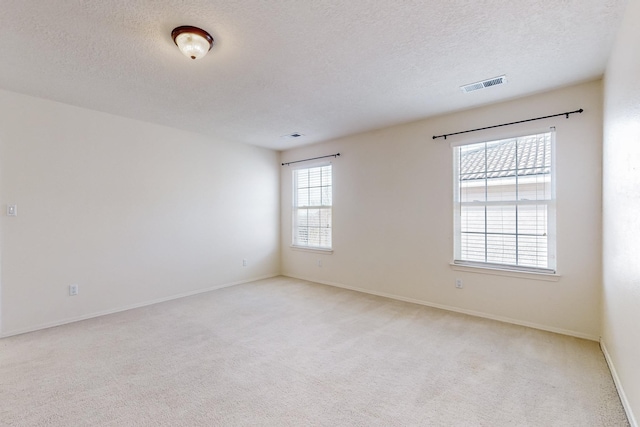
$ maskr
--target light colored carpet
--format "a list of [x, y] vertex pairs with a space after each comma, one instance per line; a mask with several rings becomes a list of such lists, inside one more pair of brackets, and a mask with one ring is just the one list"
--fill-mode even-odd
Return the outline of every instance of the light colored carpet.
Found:
[[242, 426], [623, 426], [628, 425], [598, 343], [296, 280], [279, 277], [0, 340], [0, 425], [23, 426]]

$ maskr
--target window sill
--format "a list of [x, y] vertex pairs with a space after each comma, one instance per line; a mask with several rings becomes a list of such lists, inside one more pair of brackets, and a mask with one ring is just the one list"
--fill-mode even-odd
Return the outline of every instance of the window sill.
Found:
[[314, 248], [310, 247], [306, 247], [300, 246], [290, 245], [290, 248], [293, 250], [307, 252], [322, 253], [327, 254], [331, 254], [333, 253], [333, 249]]
[[555, 282], [559, 281], [563, 277], [557, 274], [519, 271], [515, 270], [510, 270], [506, 268], [484, 267], [478, 266], [461, 265], [451, 262], [450, 265], [452, 270], [492, 275], [513, 277], [527, 279]]

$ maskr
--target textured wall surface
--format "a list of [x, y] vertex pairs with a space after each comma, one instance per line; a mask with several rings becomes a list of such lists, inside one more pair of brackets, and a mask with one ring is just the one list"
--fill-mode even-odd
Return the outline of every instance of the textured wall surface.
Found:
[[604, 316], [603, 341], [608, 351], [627, 411], [637, 421], [640, 416], [640, 233], [640, 30], [640, 1], [634, 0], [629, 2], [629, 6], [606, 72], [604, 114], [603, 195], [604, 212], [603, 217], [604, 242], [603, 253], [603, 298]]
[[[291, 242], [291, 171], [284, 166], [282, 172], [282, 245], [283, 274], [442, 306], [597, 340], [600, 334], [602, 105], [601, 80], [535, 96], [350, 137], [285, 152], [281, 155], [284, 162], [340, 152], [341, 156], [333, 161], [334, 179], [333, 239], [334, 251], [332, 255], [294, 250], [287, 245]], [[465, 271], [452, 270], [453, 243], [453, 153], [449, 143], [477, 141], [538, 132], [556, 126], [557, 198], [557, 263], [560, 279], [555, 282], [536, 280], [526, 274], [518, 277], [483, 274], [477, 270]], [[583, 114], [501, 128], [435, 141], [430, 137], [440, 134], [574, 110], [584, 108]], [[464, 290], [454, 289], [455, 278], [463, 279]], [[317, 266], [317, 259], [322, 259], [322, 267]]]
[[[1, 205], [18, 204], [18, 217], [0, 217], [2, 261], [1, 279], [2, 301], [2, 333], [7, 334], [44, 326], [209, 288], [279, 274], [278, 175], [277, 154], [271, 150], [214, 140], [186, 132], [0, 90], [0, 185]], [[79, 295], [70, 298], [67, 287], [72, 284], [79, 284]], [[242, 259], [247, 259], [248, 267], [242, 267]]]

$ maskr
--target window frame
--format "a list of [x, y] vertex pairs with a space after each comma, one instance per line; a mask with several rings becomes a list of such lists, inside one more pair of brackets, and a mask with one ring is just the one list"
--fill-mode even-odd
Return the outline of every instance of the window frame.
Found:
[[[453, 205], [454, 247], [452, 267], [477, 268], [489, 270], [524, 273], [534, 273], [538, 275], [557, 275], [557, 250], [556, 207], [557, 203], [556, 190], [557, 171], [556, 166], [556, 136], [555, 127], [525, 131], [509, 135], [503, 135], [493, 138], [484, 138], [480, 140], [470, 140], [456, 144], [451, 144], [453, 157]], [[533, 201], [513, 199], [503, 200], [497, 202], [489, 200], [466, 202], [461, 202], [460, 169], [460, 148], [464, 146], [497, 143], [501, 141], [515, 140], [534, 136], [542, 134], [550, 134], [550, 168], [549, 197], [545, 199], [537, 199]], [[467, 206], [482, 206], [486, 208], [490, 206], [512, 206], [516, 207], [524, 205], [545, 205], [546, 209], [547, 264], [546, 268], [540, 267], [462, 259], [462, 208], [463, 204]], [[521, 234], [516, 232], [515, 236], [516, 240]], [[485, 229], [484, 236], [490, 234]], [[518, 184], [516, 168], [516, 187]], [[487, 218], [485, 213], [485, 222]], [[487, 255], [485, 251], [485, 260]]]
[[[292, 212], [291, 219], [292, 223], [291, 228], [292, 233], [291, 240], [291, 248], [306, 251], [333, 252], [333, 189], [334, 185], [333, 180], [333, 166], [332, 162], [315, 162], [317, 163], [303, 165], [296, 167], [291, 171], [292, 185]], [[332, 200], [330, 205], [316, 205], [300, 206], [298, 202], [298, 183], [297, 176], [301, 171], [313, 169], [325, 168], [330, 166], [331, 182], [330, 186], [331, 192], [330, 200]], [[297, 239], [299, 227], [298, 220], [298, 212], [301, 210], [312, 210], [310, 209], [329, 210], [329, 234], [330, 246], [317, 246], [301, 244]]]

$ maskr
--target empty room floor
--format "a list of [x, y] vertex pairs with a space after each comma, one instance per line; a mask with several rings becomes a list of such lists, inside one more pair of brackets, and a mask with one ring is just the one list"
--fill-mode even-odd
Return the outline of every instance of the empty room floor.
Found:
[[590, 341], [283, 277], [276, 277], [0, 340], [0, 425], [21, 426], [154, 426], [559, 426], [628, 426], [607, 365], [597, 343]]

